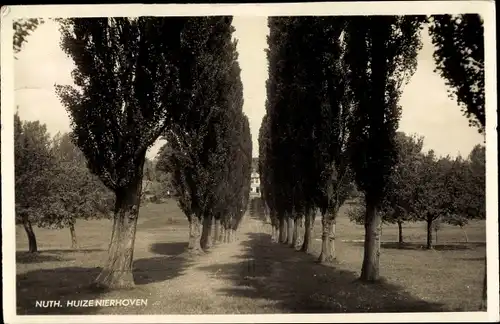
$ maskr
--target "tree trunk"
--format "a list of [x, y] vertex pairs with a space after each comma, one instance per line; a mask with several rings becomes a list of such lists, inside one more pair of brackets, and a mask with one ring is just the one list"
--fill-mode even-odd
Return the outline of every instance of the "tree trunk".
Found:
[[366, 204], [365, 227], [364, 255], [360, 279], [363, 281], [373, 282], [378, 280], [380, 275], [379, 273], [380, 249], [381, 215], [377, 213], [377, 209], [375, 205], [367, 200]]
[[211, 248], [212, 244], [212, 224], [213, 218], [210, 214], [210, 216], [205, 216], [203, 219], [203, 225], [201, 238], [200, 243], [201, 247], [203, 250], [207, 250]]
[[433, 249], [432, 231], [432, 225], [433, 221], [432, 217], [427, 217], [427, 249]]
[[279, 243], [285, 244], [287, 242], [286, 229], [286, 222], [284, 218], [285, 217], [280, 217], [279, 222]]
[[301, 251], [308, 253], [312, 247], [312, 231], [314, 223], [313, 213], [312, 211], [308, 211], [305, 215], [305, 221], [304, 240], [301, 249]]
[[78, 247], [77, 243], [77, 239], [74, 225], [72, 222], [69, 227], [71, 236], [71, 249], [77, 249]]
[[302, 246], [304, 222], [304, 215], [301, 215], [297, 220], [298, 224], [297, 235], [297, 240], [295, 246], [294, 244], [294, 248], [300, 250], [301, 246]]
[[329, 246], [331, 253], [330, 253], [332, 260], [336, 260], [336, 244], [335, 246], [336, 240], [336, 214], [335, 217], [333, 219], [330, 229], [330, 237], [329, 242], [330, 246]]
[[290, 246], [292, 246], [293, 239], [293, 235], [294, 219], [290, 217], [288, 217], [287, 220], [287, 240], [286, 244], [287, 244]]
[[188, 251], [192, 252], [193, 253], [198, 253], [203, 251], [201, 245], [202, 227], [201, 220], [196, 216], [198, 215], [193, 215], [191, 218], [191, 224], [190, 222], [191, 228], [189, 242], [188, 247]]
[[37, 245], [36, 237], [32, 227], [31, 221], [29, 219], [28, 215], [23, 215], [22, 219], [24, 228], [26, 232], [28, 240], [29, 247], [29, 251], [30, 253], [34, 253], [38, 252]]
[[142, 187], [142, 168], [140, 173], [141, 177], [138, 177], [126, 187], [116, 191], [116, 200], [112, 235], [108, 253], [109, 257], [101, 272], [94, 283], [101, 288], [129, 288], [134, 286], [134, 282], [132, 268], [135, 237], [140, 204], [140, 198]]
[[403, 236], [403, 232], [402, 221], [398, 221], [397, 224], [398, 222], [398, 240], [399, 244], [403, 244], [404, 243]]
[[487, 310], [487, 260], [485, 256], [485, 264], [483, 282], [482, 295], [482, 299], [480, 307], [480, 310], [485, 311]]
[[220, 243], [221, 225], [221, 223], [220, 218], [218, 218], [216, 219], [215, 220], [214, 236], [213, 241], [215, 243]]
[[299, 224], [300, 220], [298, 217], [294, 220], [293, 227], [293, 233], [291, 247], [296, 248], [298, 239], [299, 237]]
[[[371, 81], [369, 85], [371, 88], [371, 95], [370, 106], [375, 110], [380, 111], [369, 115], [371, 125], [381, 125], [384, 121], [384, 107], [386, 104], [386, 89], [388, 80], [387, 67], [389, 63], [387, 59], [387, 41], [391, 34], [391, 26], [389, 22], [372, 20], [367, 23], [370, 29], [376, 29], [376, 32], [371, 32], [372, 43], [371, 46], [372, 59], [371, 68]], [[366, 211], [365, 218], [365, 235], [363, 265], [362, 266], [360, 279], [363, 281], [373, 282], [378, 280], [380, 275], [379, 271], [381, 236], [382, 217], [377, 211], [379, 201], [377, 197], [373, 197], [370, 191], [365, 196]]]
[[464, 234], [465, 238], [465, 242], [467, 243], [469, 242], [467, 233], [464, 227], [465, 226], [460, 226], [460, 227], [462, 230]]
[[230, 243], [231, 241], [231, 228], [226, 228], [225, 233], [226, 234], [225, 237], [225, 241], [226, 243]]
[[336, 259], [335, 250], [335, 240], [336, 218], [336, 213], [334, 210], [331, 215], [325, 214], [322, 217], [322, 247], [320, 255], [318, 259], [319, 263], [327, 263], [332, 262]]
[[223, 224], [221, 224], [220, 232], [219, 236], [218, 241], [222, 243], [225, 243], [225, 234], [226, 230]]
[[188, 250], [189, 250], [193, 249], [195, 245], [194, 236], [195, 235], [194, 230], [193, 218], [197, 217], [194, 215], [192, 215], [187, 217], [189, 222], [189, 231], [188, 246]]
[[276, 228], [273, 223], [271, 226], [271, 240], [273, 243], [277, 241], [277, 237], [276, 239], [277, 233]]

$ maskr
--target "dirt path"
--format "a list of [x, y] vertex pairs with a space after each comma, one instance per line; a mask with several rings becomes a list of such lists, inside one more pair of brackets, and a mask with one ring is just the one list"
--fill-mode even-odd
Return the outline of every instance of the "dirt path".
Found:
[[[265, 231], [263, 224], [258, 220], [251, 218], [247, 218], [240, 229], [234, 242], [214, 246], [210, 252], [197, 258], [195, 262], [191, 264], [182, 275], [156, 286], [156, 290], [167, 289], [170, 293], [169, 300], [176, 300], [177, 302], [167, 306], [161, 300], [156, 306], [166, 313], [187, 313], [191, 314], [210, 313], [251, 313], [274, 312], [273, 303], [265, 299], [257, 300], [248, 300], [248, 298], [227, 293], [235, 286], [232, 281], [227, 275], [227, 269], [231, 267], [243, 272], [247, 268], [251, 267], [252, 261], [246, 253], [246, 245], [249, 241], [251, 233], [260, 233]], [[253, 289], [249, 286], [241, 289]], [[157, 308], [154, 312], [160, 312]]]
[[162, 272], [170, 271], [177, 273], [166, 280], [155, 280], [154, 269], [144, 269], [150, 277], [139, 280], [151, 280], [151, 283], [138, 285], [129, 296], [125, 296], [123, 292], [115, 293], [111, 292], [100, 297], [104, 299], [109, 298], [144, 298], [148, 300], [147, 307], [100, 308], [96, 314], [213, 314], [228, 313], [232, 314], [245, 313], [275, 313], [281, 311], [276, 306], [276, 302], [265, 298], [252, 298], [245, 296], [244, 291], [251, 292], [255, 290], [250, 284], [238, 287], [238, 293], [233, 293], [234, 286], [233, 275], [247, 273], [249, 279], [255, 263], [248, 251], [252, 236], [257, 234], [266, 235], [266, 226], [262, 221], [246, 216], [244, 221], [236, 236], [236, 240], [230, 243], [218, 244], [211, 248], [210, 252], [204, 255], [186, 258], [185, 254], [167, 259], [169, 265], [162, 265]]
[[105, 314], [228, 314], [271, 313], [313, 313], [435, 311], [441, 310], [439, 305], [416, 299], [404, 292], [398, 287], [385, 283], [367, 285], [357, 282], [357, 274], [342, 268], [317, 264], [313, 256], [297, 251], [287, 246], [270, 242], [268, 225], [255, 218], [247, 217], [239, 231], [236, 241], [215, 246], [210, 253], [187, 260], [174, 257], [169, 262], [173, 270], [177, 271], [177, 275], [169, 279], [142, 285], [134, 290], [133, 297], [120, 295], [120, 298], [148, 298], [148, 306], [143, 308], [103, 308], [98, 313]]

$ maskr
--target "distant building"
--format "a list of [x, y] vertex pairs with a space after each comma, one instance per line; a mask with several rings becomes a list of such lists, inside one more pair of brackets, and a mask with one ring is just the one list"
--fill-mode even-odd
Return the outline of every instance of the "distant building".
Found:
[[254, 171], [251, 174], [251, 179], [250, 196], [253, 197], [259, 197], [261, 196], [260, 187], [260, 177], [258, 172]]
[[253, 157], [252, 160], [251, 164], [252, 172], [259, 172], [258, 165], [259, 161], [257, 157]]

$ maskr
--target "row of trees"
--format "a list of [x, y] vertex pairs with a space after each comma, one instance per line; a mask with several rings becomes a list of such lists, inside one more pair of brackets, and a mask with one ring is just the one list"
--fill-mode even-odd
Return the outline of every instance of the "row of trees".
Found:
[[17, 113], [14, 118], [15, 175], [16, 223], [23, 225], [27, 234], [29, 246], [29, 252], [37, 252], [37, 243], [33, 226], [48, 228], [69, 228], [71, 237], [72, 248], [77, 248], [77, 240], [75, 228], [76, 219], [109, 218], [112, 212], [113, 204], [113, 197], [107, 188], [101, 183], [97, 177], [91, 174], [86, 165], [85, 159], [81, 152], [71, 141], [70, 133], [58, 134], [52, 138], [47, 131], [46, 125], [36, 121], [21, 121]]
[[379, 231], [380, 221], [377, 211], [387, 190], [387, 180], [397, 160], [394, 140], [400, 111], [397, 103], [402, 85], [415, 70], [417, 52], [420, 47], [419, 34], [422, 18], [411, 16], [393, 17], [289, 17], [269, 18], [269, 69], [267, 114], [261, 127], [262, 162], [261, 169], [264, 197], [271, 211], [274, 227], [279, 229], [279, 240], [293, 244], [297, 227], [292, 231], [293, 223], [297, 224], [304, 215], [305, 221], [304, 252], [310, 248], [311, 230], [315, 207], [321, 210], [323, 231], [320, 261], [328, 261], [334, 258], [335, 221], [338, 210], [353, 190], [353, 182], [364, 193], [366, 204], [365, 225], [366, 229], [364, 262], [361, 277], [366, 280], [378, 279]]
[[[37, 122], [22, 122], [16, 116], [16, 217], [24, 224], [30, 238], [30, 250], [36, 250], [32, 223], [42, 226], [73, 226], [76, 214], [94, 215], [87, 209], [96, 207], [92, 203], [95, 194], [101, 199], [105, 195], [97, 192], [95, 178], [101, 179], [103, 192], [110, 192], [114, 203], [113, 226], [109, 248], [109, 257], [96, 281], [97, 286], [116, 288], [133, 286], [132, 265], [136, 226], [143, 190], [144, 174], [150, 174], [146, 156], [147, 149], [161, 136], [168, 140], [157, 162], [170, 172], [171, 181], [179, 195], [179, 203], [190, 221], [190, 247], [196, 250], [210, 246], [211, 221], [215, 220], [217, 230], [231, 240], [247, 206], [252, 152], [249, 124], [242, 111], [243, 100], [241, 83], [231, 16], [203, 17], [77, 18], [57, 19], [61, 27], [61, 47], [73, 60], [76, 67], [72, 74], [75, 86], [57, 85], [55, 91], [70, 114], [72, 132], [51, 140], [44, 126]], [[19, 31], [13, 48], [19, 51], [28, 33], [37, 26], [29, 21], [17, 24]], [[200, 236], [202, 222], [204, 236]]]
[[[188, 31], [194, 38], [185, 46], [193, 49], [185, 60], [194, 72], [186, 82], [185, 89], [197, 98], [185, 107], [182, 118], [163, 135], [167, 143], [160, 149], [157, 160], [157, 169], [171, 174], [171, 182], [178, 198], [179, 204], [190, 224], [190, 237], [188, 249], [195, 252], [207, 249], [215, 242], [228, 242], [233, 240], [235, 231], [238, 227], [246, 210], [249, 198], [252, 148], [250, 129], [248, 120], [243, 111], [243, 87], [240, 77], [241, 70], [237, 59], [236, 42], [230, 38], [234, 30], [229, 17], [218, 21], [207, 19], [201, 21]], [[199, 37], [210, 45], [206, 47], [198, 47]], [[215, 28], [217, 33], [211, 32]]]
[[[438, 158], [432, 150], [422, 153], [423, 137], [409, 136], [399, 132], [396, 138], [398, 146], [398, 161], [389, 179], [388, 192], [381, 204], [380, 212], [383, 224], [398, 224], [399, 233], [398, 238], [400, 244], [404, 243], [403, 232], [403, 224], [408, 222], [423, 221], [427, 223], [427, 249], [433, 249], [433, 230], [437, 232], [441, 223], [446, 223], [464, 228], [470, 219], [484, 219], [486, 215], [485, 192], [485, 147], [481, 145], [476, 145], [465, 160], [460, 156], [453, 158], [447, 156]], [[348, 214], [351, 220], [359, 224], [364, 224], [364, 206], [359, 206], [349, 210]]]
[[[421, 154], [421, 140], [397, 134], [401, 108], [398, 102], [404, 86], [417, 68], [417, 54], [421, 47], [420, 34], [425, 23], [430, 22], [430, 30], [436, 49], [435, 54], [438, 70], [448, 81], [459, 102], [466, 104], [465, 111], [472, 124], [484, 126], [484, 93], [480, 80], [481, 72], [471, 73], [481, 68], [484, 61], [483, 38], [470, 36], [482, 34], [482, 23], [478, 15], [462, 15], [457, 19], [444, 16], [427, 17], [417, 16], [307, 17], [270, 17], [268, 43], [269, 78], [267, 84], [266, 114], [263, 119], [259, 135], [259, 164], [263, 196], [270, 214], [274, 238], [281, 242], [296, 246], [299, 225], [304, 219], [305, 229], [302, 251], [309, 251], [315, 209], [320, 209], [322, 217], [322, 249], [320, 258], [322, 262], [334, 259], [335, 221], [338, 210], [356, 187], [364, 195], [363, 220], [365, 227], [365, 241], [361, 280], [372, 281], [379, 279], [380, 234], [383, 214], [390, 211], [424, 218], [430, 225], [440, 214], [474, 217], [484, 214], [484, 165], [467, 162], [467, 168], [482, 167], [482, 171], [465, 173], [462, 160], [436, 159], [433, 153]], [[448, 187], [465, 188], [470, 178], [482, 172], [483, 178], [473, 180], [481, 189], [458, 193]], [[465, 60], [450, 52], [456, 42]], [[466, 192], [468, 199], [458, 202], [453, 199]], [[418, 182], [415, 174], [420, 174], [422, 187], [412, 188]], [[481, 148], [476, 148], [475, 157], [480, 156]], [[471, 69], [468, 62], [478, 63]]]

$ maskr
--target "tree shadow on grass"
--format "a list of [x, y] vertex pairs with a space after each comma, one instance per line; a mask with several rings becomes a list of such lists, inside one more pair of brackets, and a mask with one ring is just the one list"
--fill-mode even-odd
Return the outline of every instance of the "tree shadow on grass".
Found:
[[188, 246], [188, 242], [175, 242], [171, 243], [155, 243], [151, 245], [150, 250], [153, 253], [161, 255], [168, 255], [172, 256], [179, 255], [186, 251]]
[[102, 252], [107, 250], [100, 248], [79, 248], [73, 249], [67, 248], [69, 249], [45, 249], [39, 252], [56, 253], [66, 253], [70, 252], [79, 253], [83, 253]]
[[443, 311], [442, 304], [432, 303], [420, 300], [404, 292], [401, 287], [383, 281], [376, 283], [368, 284], [360, 282], [357, 275], [353, 272], [315, 263], [316, 259], [312, 256], [304, 253], [298, 253], [286, 246], [272, 243], [268, 234], [250, 234], [250, 240], [243, 243], [246, 247], [246, 253], [240, 257], [245, 260], [230, 264], [209, 266], [201, 269], [226, 278], [234, 283], [234, 287], [223, 291], [228, 295], [259, 299], [267, 299], [275, 303], [277, 308], [284, 313], [331, 313], [394, 312], [424, 312]]
[[[136, 287], [129, 289], [116, 290], [112, 291], [94, 288], [92, 284], [99, 274], [102, 268], [66, 267], [36, 270], [17, 275], [16, 281], [17, 291], [17, 315], [81, 315], [96, 314], [101, 307], [67, 307], [67, 301], [90, 300], [98, 299], [109, 293], [112, 298], [146, 298], [150, 297], [141, 286], [150, 283], [168, 280], [180, 275], [185, 268], [189, 266], [187, 259], [180, 257], [155, 257], [135, 260], [133, 274]], [[56, 307], [44, 308], [36, 306], [36, 301], [51, 301], [61, 301], [62, 307]], [[115, 311], [120, 314], [120, 307]]]
[[179, 255], [174, 257], [157, 257], [141, 259], [134, 261], [134, 280], [137, 285], [141, 285], [165, 281], [176, 277], [182, 275], [185, 270], [189, 267], [191, 263], [189, 258], [187, 258], [183, 255]]
[[75, 260], [56, 255], [46, 254], [42, 252], [43, 253], [33, 253], [22, 251], [24, 252], [16, 252], [16, 263], [23, 264], [41, 263], [48, 262], [57, 262], [68, 261]]
[[16, 263], [25, 264], [39, 263], [48, 262], [55, 262], [72, 261], [76, 258], [69, 258], [67, 254], [70, 253], [85, 253], [100, 252], [105, 251], [102, 249], [46, 249], [48, 250], [43, 250], [33, 253], [26, 251], [16, 251]]
[[64, 267], [59, 268], [36, 270], [21, 274], [18, 274], [16, 279], [17, 295], [17, 315], [39, 315], [80, 314], [91, 314], [95, 312], [97, 308], [81, 307], [77, 308], [69, 307], [60, 307], [43, 308], [35, 306], [37, 301], [45, 301], [54, 300], [61, 301], [62, 305], [65, 306], [68, 300], [92, 299], [98, 298], [103, 292], [91, 288], [91, 284], [100, 272], [102, 268]]
[[[475, 249], [479, 247], [484, 247], [486, 243], [482, 242], [475, 242], [473, 243], [459, 243], [437, 244], [433, 245], [433, 250], [438, 251], [447, 251], [464, 250]], [[426, 244], [412, 242], [412, 243], [387, 242], [386, 242], [381, 243], [381, 248], [386, 249], [414, 250], [427, 250]], [[364, 243], [362, 242], [351, 242], [350, 244], [363, 247]]]

